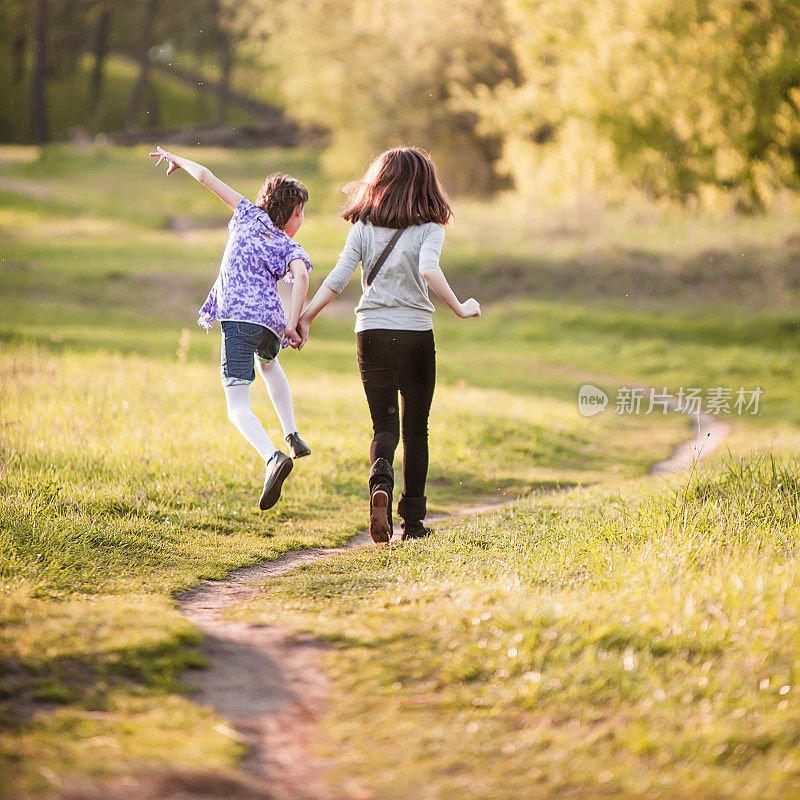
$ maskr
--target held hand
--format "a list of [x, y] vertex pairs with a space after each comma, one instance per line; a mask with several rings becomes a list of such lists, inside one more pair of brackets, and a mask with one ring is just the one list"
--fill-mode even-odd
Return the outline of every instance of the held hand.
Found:
[[470, 298], [461, 304], [459, 316], [462, 318], [481, 317], [481, 310], [479, 302], [473, 298]]
[[295, 349], [301, 350], [308, 341], [310, 333], [310, 324], [308, 320], [301, 316], [295, 329], [299, 339], [299, 342]]
[[173, 172], [181, 168], [176, 160], [176, 156], [166, 151], [158, 145], [156, 149], [157, 152], [148, 153], [150, 157], [159, 158], [156, 164], [157, 168], [163, 161], [167, 161], [168, 165], [166, 175], [168, 176]]
[[284, 338], [290, 347], [297, 349], [301, 341], [300, 337], [297, 332], [295, 328], [290, 329], [286, 329]]

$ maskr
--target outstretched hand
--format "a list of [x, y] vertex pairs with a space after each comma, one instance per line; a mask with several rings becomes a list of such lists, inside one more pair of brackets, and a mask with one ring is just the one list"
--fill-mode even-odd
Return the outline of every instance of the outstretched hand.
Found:
[[156, 164], [157, 168], [163, 161], [167, 161], [168, 163], [166, 174], [168, 176], [173, 172], [181, 168], [177, 161], [177, 157], [161, 148], [161, 147], [157, 145], [156, 152], [149, 153], [149, 157], [159, 158]]

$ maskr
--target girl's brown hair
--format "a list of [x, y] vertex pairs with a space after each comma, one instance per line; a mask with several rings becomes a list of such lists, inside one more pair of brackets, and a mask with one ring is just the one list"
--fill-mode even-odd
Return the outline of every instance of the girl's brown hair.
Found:
[[304, 205], [309, 200], [309, 193], [306, 187], [298, 180], [288, 175], [281, 173], [273, 173], [266, 178], [255, 199], [255, 205], [266, 211], [276, 228], [283, 230], [295, 209], [299, 205]]
[[385, 151], [373, 161], [362, 180], [346, 185], [343, 190], [348, 196], [347, 205], [341, 217], [353, 223], [370, 221], [373, 225], [398, 229], [430, 222], [446, 224], [453, 214], [445, 192], [436, 175], [434, 164], [426, 153], [414, 147], [404, 147]]

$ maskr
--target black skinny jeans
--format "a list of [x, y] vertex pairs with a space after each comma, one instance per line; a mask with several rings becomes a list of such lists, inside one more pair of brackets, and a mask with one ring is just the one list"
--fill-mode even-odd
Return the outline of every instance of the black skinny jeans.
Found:
[[[407, 498], [419, 498], [424, 497], [428, 466], [428, 419], [435, 386], [435, 349], [433, 331], [417, 331], [372, 329], [357, 333], [357, 349], [360, 372], [373, 423], [374, 436], [370, 449], [370, 461], [373, 465], [378, 458], [384, 458], [392, 464], [400, 435], [400, 417], [402, 417], [402, 436], [404, 449], [403, 468], [404, 493]], [[398, 390], [403, 401], [398, 415]]]

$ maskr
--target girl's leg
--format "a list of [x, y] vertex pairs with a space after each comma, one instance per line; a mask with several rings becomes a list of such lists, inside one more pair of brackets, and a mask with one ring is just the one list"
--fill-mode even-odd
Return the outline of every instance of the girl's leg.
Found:
[[394, 331], [370, 330], [357, 334], [358, 359], [363, 384], [373, 423], [373, 439], [370, 449], [370, 461], [371, 465], [369, 482], [370, 502], [370, 535], [375, 542], [389, 542], [393, 532], [391, 515], [394, 478], [392, 463], [399, 439], [398, 380], [396, 365], [396, 336]]
[[406, 524], [422, 522], [426, 515], [425, 489], [429, 459], [428, 436], [428, 420], [435, 387], [435, 345], [432, 331], [419, 332], [404, 332], [405, 345], [401, 350], [401, 358], [399, 386], [402, 398], [402, 436], [404, 449], [403, 468], [404, 491], [398, 506], [398, 512]]
[[379, 459], [384, 459], [392, 464], [399, 439], [398, 386], [398, 377], [396, 365], [396, 331], [368, 330], [357, 334], [357, 344], [359, 368], [373, 424], [373, 438], [370, 449], [370, 461], [373, 465]]
[[258, 370], [266, 385], [270, 399], [277, 414], [285, 437], [297, 431], [294, 415], [291, 391], [287, 377], [276, 359], [269, 363], [257, 360]]
[[261, 423], [252, 411], [250, 399], [250, 384], [238, 384], [224, 387], [229, 419], [244, 437], [256, 450], [266, 463], [275, 454], [276, 449]]
[[[251, 323], [222, 320], [221, 373], [228, 411], [228, 418], [265, 461], [266, 469], [264, 484], [259, 501], [259, 506], [263, 511], [272, 508], [280, 498], [282, 486], [293, 467], [293, 461], [275, 448], [261, 423], [252, 411], [250, 399], [250, 387], [255, 378], [254, 353], [266, 347], [264, 338], [271, 339], [266, 334], [271, 333], [262, 326]], [[271, 348], [269, 358], [277, 354], [280, 344], [272, 333]]]

